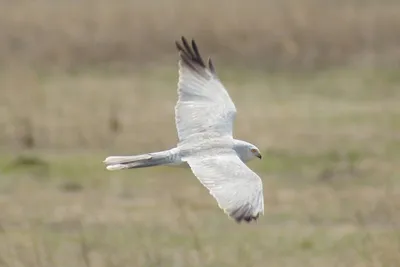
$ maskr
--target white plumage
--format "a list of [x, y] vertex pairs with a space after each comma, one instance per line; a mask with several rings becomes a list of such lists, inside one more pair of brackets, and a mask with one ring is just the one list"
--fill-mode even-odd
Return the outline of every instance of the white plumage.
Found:
[[233, 138], [233, 125], [236, 113], [236, 108], [225, 88], [218, 78], [210, 58], [206, 65], [200, 55], [196, 44], [193, 39], [190, 45], [183, 36], [182, 43], [175, 42], [180, 55], [179, 66], [178, 99], [175, 109], [175, 118], [179, 142], [176, 147], [170, 150], [133, 156], [113, 156], [106, 158], [104, 162], [109, 170], [119, 170], [164, 165], [174, 166], [183, 165], [189, 166], [194, 174], [216, 200], [220, 208], [237, 222], [257, 220], [260, 214], [264, 214], [263, 184], [259, 176], [244, 164], [255, 157], [262, 158], [258, 148], [252, 144]]

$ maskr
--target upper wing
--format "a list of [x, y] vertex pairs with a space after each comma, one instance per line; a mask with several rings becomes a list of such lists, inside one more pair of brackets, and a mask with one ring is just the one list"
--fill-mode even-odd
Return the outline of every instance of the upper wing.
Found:
[[197, 48], [196, 44], [193, 39], [191, 48], [186, 40], [183, 36], [182, 39], [182, 44], [175, 42], [180, 55], [179, 66], [178, 99], [175, 109], [175, 118], [178, 135], [180, 142], [192, 134], [204, 132], [215, 133], [223, 135], [232, 135], [233, 123], [236, 112], [235, 106], [226, 90], [216, 75], [215, 69], [210, 58], [208, 61], [208, 69], [201, 57]]
[[264, 214], [264, 208], [263, 189], [262, 182], [258, 175], [255, 173], [242, 162], [233, 150], [231, 151], [204, 157], [189, 157], [187, 161], [194, 174], [209, 191], [212, 196], [217, 200], [219, 206], [227, 214], [238, 222], [244, 220], [249, 222], [258, 218], [260, 213]]

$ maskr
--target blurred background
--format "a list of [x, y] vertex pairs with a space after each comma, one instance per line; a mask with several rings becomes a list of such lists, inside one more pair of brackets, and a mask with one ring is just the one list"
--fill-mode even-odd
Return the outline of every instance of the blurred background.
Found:
[[[83, 266], [87, 267], [142, 266], [350, 266], [398, 266], [400, 259], [400, 127], [400, 2], [393, 0], [247, 0], [195, 1], [175, 0], [155, 1], [133, 0], [62, 0], [0, 1], [0, 266]], [[171, 148], [177, 141], [174, 117], [178, 76], [177, 54], [174, 42], [183, 35], [195, 39], [204, 57], [212, 56], [218, 74], [235, 102], [238, 112], [235, 124], [235, 137], [255, 144], [263, 151], [263, 160], [248, 163], [263, 179], [265, 198], [265, 215], [254, 225], [238, 225], [223, 214], [214, 200], [188, 169], [177, 169], [162, 167], [115, 172], [106, 171], [102, 162], [106, 156], [146, 153]]]

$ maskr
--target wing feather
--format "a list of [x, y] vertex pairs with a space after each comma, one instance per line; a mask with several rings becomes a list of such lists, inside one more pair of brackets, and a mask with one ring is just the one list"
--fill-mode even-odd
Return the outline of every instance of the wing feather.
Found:
[[180, 141], [187, 139], [190, 135], [201, 133], [209, 133], [232, 136], [233, 124], [236, 113], [236, 108], [227, 91], [216, 75], [215, 68], [210, 58], [208, 61], [208, 69], [201, 56], [198, 47], [193, 39], [190, 46], [188, 41], [182, 36], [182, 43], [176, 42], [176, 46], [180, 54], [179, 67], [178, 96], [178, 100], [175, 107], [175, 118], [178, 135]]
[[227, 214], [238, 222], [244, 221], [248, 222], [258, 219], [259, 215], [264, 213], [263, 185], [260, 177], [241, 161], [235, 152], [232, 149], [230, 152], [218, 153], [211, 153], [211, 156], [206, 156], [202, 157], [196, 156], [190, 157], [186, 160], [194, 174], [216, 200], [220, 208]]

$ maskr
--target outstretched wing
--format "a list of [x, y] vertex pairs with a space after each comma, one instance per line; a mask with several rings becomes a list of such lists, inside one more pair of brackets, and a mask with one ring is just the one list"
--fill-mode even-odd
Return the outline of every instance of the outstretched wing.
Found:
[[233, 150], [228, 150], [221, 153], [212, 153], [206, 156], [193, 156], [186, 159], [194, 174], [204, 186], [208, 189], [210, 193], [217, 201], [219, 206], [227, 214], [238, 222], [244, 221], [248, 222], [258, 219], [259, 215], [264, 213], [264, 205], [262, 181], [259, 176], [242, 162]]
[[175, 109], [175, 118], [178, 135], [180, 141], [187, 139], [190, 135], [200, 133], [209, 133], [232, 136], [233, 123], [236, 112], [235, 106], [226, 90], [216, 75], [215, 69], [210, 58], [208, 61], [208, 68], [205, 64], [199, 53], [196, 43], [192, 39], [191, 47], [184, 37], [182, 37], [182, 43], [175, 42], [180, 55], [179, 66], [178, 99]]

